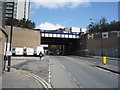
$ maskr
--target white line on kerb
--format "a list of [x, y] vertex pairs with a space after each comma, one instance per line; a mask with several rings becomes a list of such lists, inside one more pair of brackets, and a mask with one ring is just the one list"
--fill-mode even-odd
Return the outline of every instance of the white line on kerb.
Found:
[[62, 63], [61, 65], [65, 70], [65, 67]]

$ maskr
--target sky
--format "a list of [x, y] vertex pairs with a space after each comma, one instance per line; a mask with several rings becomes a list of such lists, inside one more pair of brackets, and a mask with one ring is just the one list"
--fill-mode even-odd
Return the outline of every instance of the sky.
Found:
[[48, 30], [59, 29], [57, 28], [74, 27], [83, 28], [87, 28], [91, 21], [90, 21], [90, 19], [94, 19], [92, 20], [93, 22], [97, 22], [103, 17], [105, 17], [107, 20], [107, 22], [110, 22], [115, 20], [118, 21], [118, 2], [90, 2], [89, 0], [85, 0], [85, 2], [78, 2], [78, 0], [71, 0], [71, 2], [68, 2], [68, 0], [64, 0], [63, 2], [59, 2], [59, 0], [55, 0], [55, 2], [52, 2], [48, 0], [44, 0], [44, 2], [41, 2], [41, 0], [36, 0], [38, 1], [33, 0], [31, 3], [30, 16], [30, 20], [35, 22], [36, 24], [36, 28]]

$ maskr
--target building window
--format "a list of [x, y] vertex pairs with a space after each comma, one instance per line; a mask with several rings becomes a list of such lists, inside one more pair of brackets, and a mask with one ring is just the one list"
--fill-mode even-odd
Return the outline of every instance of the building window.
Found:
[[102, 34], [102, 38], [108, 38], [108, 32], [103, 32]]
[[13, 3], [6, 3], [8, 4], [6, 5], [13, 6]]

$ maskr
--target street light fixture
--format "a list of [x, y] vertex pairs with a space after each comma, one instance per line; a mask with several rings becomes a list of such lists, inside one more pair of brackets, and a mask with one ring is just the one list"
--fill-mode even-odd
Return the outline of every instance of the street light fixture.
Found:
[[13, 28], [13, 24], [14, 12], [14, 1], [13, 4], [11, 11], [12, 11], [11, 15], [10, 19], [11, 17], [11, 24], [10, 33], [10, 37], [9, 41], [10, 39], [9, 51], [10, 55], [8, 55], [8, 66], [7, 69], [8, 67], [8, 72], [10, 72], [11, 66], [11, 57], [12, 51], [11, 53], [12, 49], [12, 46], [11, 48], [12, 44], [12, 36]]

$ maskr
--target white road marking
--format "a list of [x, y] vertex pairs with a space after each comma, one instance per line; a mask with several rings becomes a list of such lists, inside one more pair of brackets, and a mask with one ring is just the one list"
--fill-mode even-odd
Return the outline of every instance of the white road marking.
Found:
[[51, 84], [51, 73], [50, 62], [50, 57], [49, 59], [49, 72], [48, 79], [48, 83]]
[[65, 70], [65, 67], [62, 63], [61, 65]]
[[32, 77], [38, 81], [42, 84], [44, 88], [51, 88], [52, 89], [51, 85], [46, 82], [45, 80], [38, 76], [33, 73], [29, 72], [30, 71], [19, 70], [19, 71], [24, 73]]
[[71, 73], [68, 73], [73, 80], [73, 82], [74, 80], [76, 84], [81, 88], [84, 88], [79, 84], [81, 83], [77, 82], [77, 80], [73, 77]]

